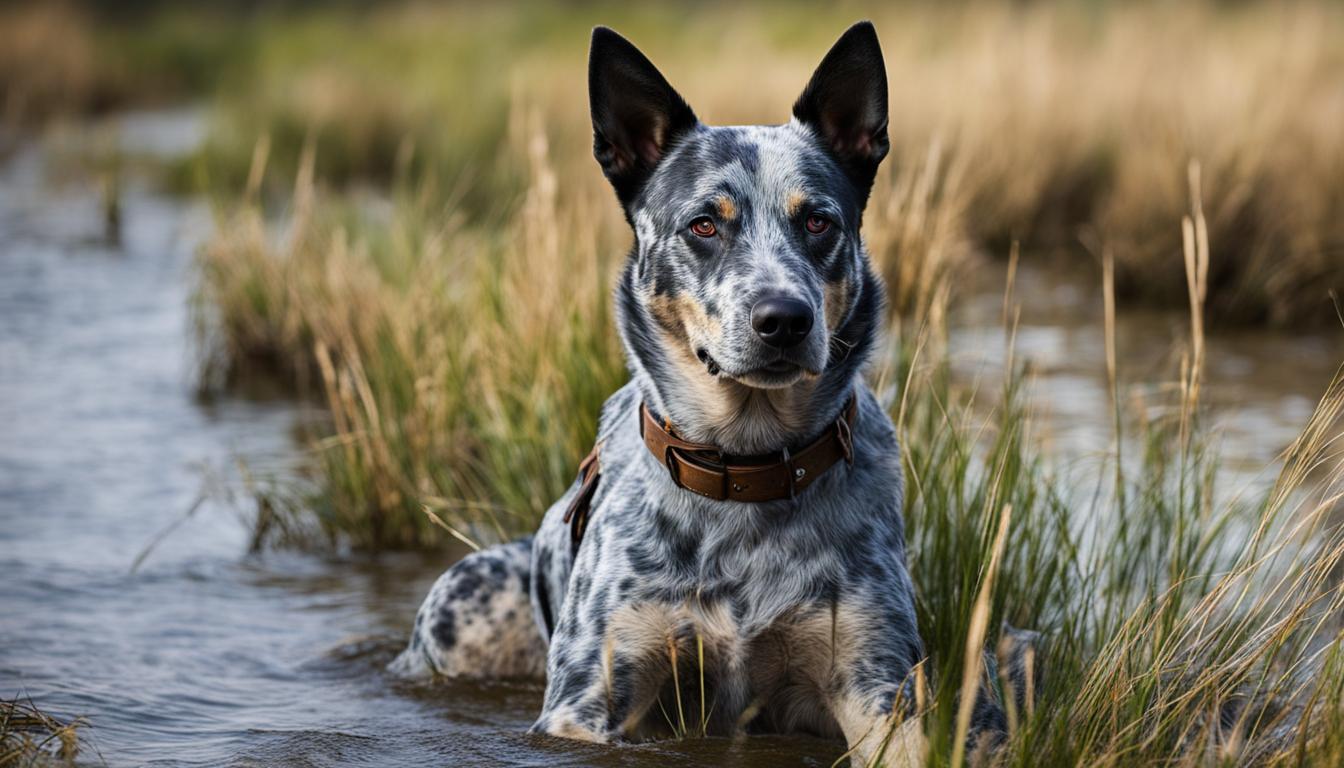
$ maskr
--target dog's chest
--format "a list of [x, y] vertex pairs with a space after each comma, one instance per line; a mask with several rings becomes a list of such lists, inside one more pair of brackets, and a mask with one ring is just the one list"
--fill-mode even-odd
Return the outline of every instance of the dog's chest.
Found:
[[[648, 602], [676, 606], [689, 602], [710, 607], [713, 622], [701, 617], [719, 634], [730, 634], [748, 640], [775, 624], [780, 617], [807, 605], [828, 599], [844, 576], [843, 556], [812, 523], [827, 513], [815, 505], [776, 505], [768, 509], [730, 509], [711, 514], [666, 502], [667, 496], [652, 496], [621, 508], [618, 502], [596, 512], [605, 521], [590, 560], [580, 553], [579, 569], [591, 569], [595, 588], [614, 583], [613, 603]], [[641, 498], [617, 495], [616, 499]]]
[[763, 628], [738, 620], [730, 603], [722, 600], [692, 598], [678, 603], [641, 601], [623, 604], [612, 613], [605, 639], [617, 669], [641, 669], [667, 685], [680, 686], [688, 700], [702, 693], [713, 706], [708, 715], [712, 731], [726, 733], [742, 725], [742, 720], [764, 710], [772, 723], [779, 713], [787, 713], [794, 725], [825, 734], [831, 725], [822, 703], [836, 656], [836, 618], [833, 605], [796, 605]]

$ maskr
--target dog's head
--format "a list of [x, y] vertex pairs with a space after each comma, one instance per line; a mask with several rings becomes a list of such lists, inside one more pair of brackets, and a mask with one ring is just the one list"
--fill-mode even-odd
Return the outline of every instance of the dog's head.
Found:
[[848, 29], [825, 57], [793, 106], [793, 120], [780, 126], [707, 127], [643, 54], [614, 31], [598, 27], [592, 37], [589, 78], [595, 154], [636, 234], [636, 245], [618, 292], [623, 335], [637, 368], [645, 369], [658, 385], [699, 401], [696, 409], [712, 408], [705, 398], [751, 399], [753, 393], [772, 392], [767, 398], [780, 401], [786, 391], [802, 388], [812, 393], [829, 378], [847, 387], [870, 345], [882, 289], [870, 271], [860, 237], [862, 215], [877, 168], [888, 151], [886, 75], [875, 29], [866, 21]]

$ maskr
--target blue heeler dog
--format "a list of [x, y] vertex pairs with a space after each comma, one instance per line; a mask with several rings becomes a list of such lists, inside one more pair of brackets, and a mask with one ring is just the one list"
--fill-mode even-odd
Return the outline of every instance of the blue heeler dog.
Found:
[[632, 379], [604, 404], [597, 445], [573, 487], [547, 513], [536, 536], [470, 555], [439, 578], [418, 614], [410, 646], [393, 665], [399, 672], [481, 677], [546, 675], [548, 689], [534, 731], [597, 742], [657, 736], [669, 727], [658, 702], [672, 702], [673, 672], [685, 689], [680, 701], [697, 709], [702, 668], [708, 712], [693, 711], [685, 721], [707, 719], [709, 732], [806, 732], [845, 738], [860, 765], [879, 755], [887, 765], [921, 760], [925, 747], [914, 709], [913, 667], [923, 658], [903, 537], [901, 458], [893, 425], [860, 374], [876, 340], [884, 298], [860, 237], [862, 215], [878, 166], [888, 151], [888, 95], [882, 55], [873, 25], [861, 22], [844, 33], [818, 67], [783, 126], [706, 127], [645, 56], [609, 28], [596, 28], [592, 38], [589, 78], [595, 152], [637, 239], [615, 291], [619, 327]]

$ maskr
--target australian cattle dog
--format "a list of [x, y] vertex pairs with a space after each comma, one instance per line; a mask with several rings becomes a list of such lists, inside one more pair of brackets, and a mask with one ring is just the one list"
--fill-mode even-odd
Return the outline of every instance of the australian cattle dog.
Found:
[[674, 680], [686, 689], [679, 699], [708, 733], [805, 732], [846, 739], [858, 764], [920, 762], [926, 746], [915, 710], [915, 668], [924, 656], [905, 553], [901, 456], [892, 422], [860, 374], [877, 340], [885, 295], [860, 238], [862, 217], [877, 170], [888, 150], [888, 91], [882, 55], [873, 25], [860, 22], [844, 33], [821, 62], [782, 125], [731, 127], [706, 126], [645, 56], [618, 33], [598, 27], [592, 37], [588, 75], [595, 154], [636, 236], [615, 290], [615, 307], [632, 378], [604, 404], [596, 445], [572, 488], [548, 510], [535, 536], [472, 554], [442, 575], [419, 611], [409, 647], [393, 664], [399, 672], [456, 676], [545, 676], [548, 687], [533, 731], [602, 743], [666, 735]]

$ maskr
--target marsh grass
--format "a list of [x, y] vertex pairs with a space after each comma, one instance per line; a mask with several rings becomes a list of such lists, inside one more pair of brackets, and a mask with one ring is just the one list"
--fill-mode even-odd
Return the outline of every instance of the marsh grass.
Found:
[[[250, 70], [225, 81], [214, 103], [211, 135], [186, 177], [228, 196], [243, 188], [257, 140], [268, 140], [274, 170], [262, 189], [270, 205], [283, 205], [307, 145], [317, 145], [317, 178], [341, 186], [392, 183], [410, 173], [435, 178], [442, 188], [460, 188], [456, 207], [474, 221], [508, 210], [526, 185], [526, 168], [508, 161], [511, 106], [521, 99], [538, 105], [564, 185], [595, 174], [590, 157], [583, 57], [589, 25], [612, 24], [643, 45], [705, 119], [717, 123], [779, 121], [832, 37], [857, 16], [872, 15], [883, 37], [892, 94], [893, 194], [884, 200], [909, 225], [937, 229], [939, 243], [1004, 255], [1016, 240], [1031, 254], [1052, 252], [1093, 263], [1111, 253], [1117, 297], [1184, 306], [1180, 231], [1171, 226], [1186, 210], [1185, 166], [1196, 156], [1203, 162], [1207, 226], [1218, 251], [1211, 262], [1206, 307], [1209, 322], [1285, 325], [1334, 323], [1328, 290], [1344, 288], [1344, 144], [1344, 107], [1336, 88], [1344, 69], [1344, 10], [1332, 4], [1304, 2], [1278, 5], [1069, 4], [1008, 7], [978, 3], [948, 7], [901, 5], [866, 9], [798, 7], [793, 14], [750, 3], [687, 16], [652, 7], [585, 5], [561, 11], [534, 5], [437, 8], [414, 5], [357, 14], [357, 23], [335, 12], [295, 14], [249, 28]], [[899, 226], [885, 240], [870, 234], [877, 250], [924, 248]], [[892, 258], [883, 263], [896, 273], [929, 260]], [[898, 307], [923, 292], [894, 292]]]
[[527, 530], [573, 478], [574, 460], [591, 448], [599, 405], [626, 377], [607, 302], [609, 279], [619, 248], [611, 238], [615, 223], [598, 213], [607, 201], [597, 190], [573, 192], [562, 207], [546, 140], [531, 117], [517, 117], [515, 138], [529, 164], [530, 183], [512, 215], [494, 232], [465, 228], [460, 217], [410, 188], [397, 193], [384, 220], [342, 205], [328, 206], [311, 182], [311, 162], [300, 168], [298, 192], [280, 233], [270, 227], [256, 206], [242, 207], [202, 255], [203, 278], [197, 304], [207, 350], [206, 375], [225, 380], [239, 363], [260, 361], [322, 394], [331, 411], [332, 434], [313, 445], [322, 491], [309, 501], [326, 530], [370, 547], [432, 544], [444, 534], [427, 511], [472, 541], [495, 540]]
[[73, 766], [80, 751], [79, 731], [85, 724], [79, 719], [64, 722], [38, 708], [31, 700], [17, 697], [0, 701], [0, 768], [40, 768], [46, 766]]
[[69, 4], [46, 3], [37, 5], [7, 6], [0, 10], [0, 128], [31, 124], [62, 113], [81, 113], [94, 110], [110, 99], [117, 86], [98, 74], [99, 59], [90, 23], [85, 16]]
[[[1026, 711], [1017, 710], [1011, 679], [999, 677], [996, 688], [1009, 709], [1010, 737], [995, 758], [1001, 765], [1338, 764], [1340, 744], [1339, 612], [1344, 604], [1338, 581], [1344, 542], [1336, 515], [1344, 473], [1338, 441], [1344, 382], [1332, 383], [1300, 438], [1285, 451], [1277, 481], [1260, 498], [1242, 499], [1215, 494], [1216, 454], [1200, 421], [1199, 400], [1209, 243], [1200, 197], [1198, 165], [1188, 168], [1191, 211], [1183, 223], [1191, 332], [1172, 406], [1139, 425], [1142, 455], [1130, 464], [1120, 460], [1119, 414], [1112, 488], [1105, 470], [1088, 478], [1051, 476], [1025, 436], [1031, 417], [1020, 409], [1023, 368], [1008, 372], [1001, 408], [979, 423], [960, 422], [942, 396], [919, 398], [901, 425], [906, 443], [911, 567], [920, 590], [919, 623], [933, 663], [926, 715], [933, 764], [964, 764], [970, 692], [987, 683], [981, 648], [998, 646], [994, 630], [1000, 620], [1042, 631], [1044, 640], [1031, 656]], [[907, 397], [947, 374], [911, 366], [906, 375]], [[1104, 285], [1109, 318], [1114, 307], [1108, 269]]]
[[[268, 141], [274, 173], [260, 191], [269, 205], [284, 205], [307, 146], [317, 145], [317, 178], [346, 187], [393, 184], [411, 174], [433, 177], [445, 189], [459, 184], [458, 208], [476, 219], [508, 207], [523, 183], [515, 165], [503, 161], [512, 102], [522, 92], [540, 98], [549, 136], [559, 147], [587, 147], [583, 60], [589, 26], [613, 24], [645, 47], [706, 119], [720, 123], [780, 120], [824, 48], [854, 18], [871, 15], [882, 33], [892, 93], [893, 164], [905, 170], [925, 166], [932, 146], [940, 172], [900, 171], [924, 197], [954, 196], [958, 203], [937, 208], [959, 241], [1001, 255], [1013, 240], [1087, 262], [1111, 252], [1118, 297], [1181, 305], [1180, 234], [1169, 225], [1185, 211], [1185, 165], [1196, 155], [1204, 162], [1208, 227], [1220, 253], [1211, 262], [1207, 308], [1210, 322], [1282, 325], [1334, 324], [1328, 290], [1344, 288], [1344, 137], [1344, 107], [1336, 87], [1344, 70], [1344, 8], [1310, 0], [1283, 4], [1133, 4], [812, 6], [747, 3], [687, 15], [669, 7], [596, 2], [563, 7], [527, 2], [475, 6], [404, 3], [373, 9], [339, 6], [245, 11], [244, 5], [118, 14], [96, 3], [62, 2], [0, 10], [0, 120], [15, 126], [173, 98], [199, 100], [211, 111], [211, 131], [203, 148], [167, 173], [177, 188], [233, 196], [246, 185], [256, 142]], [[564, 179], [593, 171], [583, 152], [566, 150], [557, 161]]]
[[38, 3], [7, 3], [0, 7], [0, 138], [117, 110], [205, 99], [224, 83], [245, 78], [250, 69], [255, 20], [242, 11], [245, 4], [224, 2], [187, 9], [169, 4], [132, 4], [74, 0], [52, 0]]

